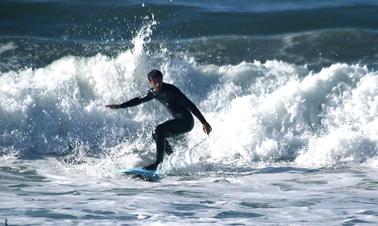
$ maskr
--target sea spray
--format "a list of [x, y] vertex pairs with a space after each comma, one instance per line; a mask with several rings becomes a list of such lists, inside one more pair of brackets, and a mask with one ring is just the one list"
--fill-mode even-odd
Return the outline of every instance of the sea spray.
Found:
[[[296, 66], [274, 61], [263, 64], [258, 62], [250, 63], [250, 75], [256, 74], [254, 67], [258, 65], [259, 71], [266, 68], [267, 72], [265, 77], [257, 78], [250, 83], [243, 83], [244, 88], [229, 80], [211, 94], [209, 98], [215, 97], [212, 102], [221, 101], [222, 108], [216, 108], [217, 112], [209, 112], [214, 126], [215, 130], [211, 137], [213, 145], [203, 147], [203, 150], [211, 151], [210, 158], [222, 163], [237, 161], [242, 156], [243, 162], [270, 161], [292, 161], [309, 167], [314, 165], [321, 166], [331, 166], [344, 165], [345, 161], [349, 163], [360, 163], [377, 155], [377, 142], [375, 130], [370, 129], [377, 123], [372, 115], [376, 115], [376, 89], [371, 85], [367, 86], [363, 81], [368, 80], [376, 83], [376, 73], [358, 65], [346, 65], [338, 64], [324, 69], [318, 74]], [[340, 117], [351, 116], [357, 114], [361, 116], [362, 122], [353, 119], [338, 123], [337, 127], [356, 127], [356, 123], [363, 127], [371, 133], [360, 131], [356, 128], [345, 131], [347, 138], [340, 132], [339, 137], [335, 136], [339, 130], [332, 124], [336, 123], [329, 119], [335, 112], [332, 108], [336, 106], [341, 107], [345, 102], [349, 102], [349, 93], [358, 93], [354, 98], [355, 105], [367, 105], [349, 111], [341, 110]], [[333, 143], [338, 147], [334, 155], [311, 161], [302, 157], [312, 153], [321, 156], [325, 145], [332, 149]], [[322, 142], [324, 146], [316, 146], [314, 141], [330, 135], [335, 134], [332, 138], [334, 142]], [[241, 67], [246, 68], [246, 63], [232, 67], [234, 73]], [[265, 84], [261, 87], [261, 80], [265, 80]], [[367, 114], [361, 113], [367, 110], [371, 112]], [[249, 91], [240, 92], [244, 89]]]
[[143, 26], [132, 41], [133, 47], [114, 57], [99, 54], [89, 57], [65, 56], [42, 68], [7, 72], [0, 75], [0, 111], [2, 136], [1, 141], [2, 153], [16, 149], [20, 158], [43, 158], [48, 155], [64, 156], [63, 164], [79, 165], [80, 169], [87, 167], [88, 172], [102, 164], [110, 169], [116, 167], [142, 165], [154, 160], [155, 149], [151, 134], [155, 126], [170, 118], [164, 108], [154, 101], [133, 108], [115, 111], [104, 108], [104, 104], [121, 103], [137, 96], [145, 95], [149, 89], [145, 74], [156, 67], [162, 70], [166, 81], [175, 84], [197, 105], [213, 127], [213, 133], [208, 137], [203, 133], [200, 124], [197, 120], [194, 130], [187, 134], [185, 139], [175, 143], [175, 154], [169, 158], [168, 168], [174, 168], [202, 164], [246, 166], [261, 163], [296, 164], [307, 167], [318, 166], [334, 166], [364, 162], [377, 158], [377, 85], [377, 73], [361, 65], [334, 64], [315, 72], [303, 66], [275, 60], [222, 65], [198, 63], [191, 55], [171, 52], [161, 43], [157, 49], [150, 49], [148, 44], [157, 22], [153, 19]]
[[143, 50], [144, 40], [148, 37], [150, 28], [155, 22], [151, 22], [141, 29], [141, 33], [136, 35], [134, 49], [128, 50], [116, 57], [112, 58], [99, 54], [90, 58], [69, 56], [57, 60], [43, 68], [7, 72], [1, 75], [1, 106], [0, 111], [2, 126], [2, 148], [13, 147], [19, 150], [25, 155], [36, 152], [43, 156], [44, 153], [51, 153], [64, 152], [70, 141], [78, 141], [89, 144], [90, 148], [97, 149], [111, 141], [116, 142], [124, 138], [125, 129], [110, 125], [123, 123], [127, 125], [127, 130], [131, 128], [133, 124], [126, 112], [126, 117], [119, 114], [112, 114], [102, 106], [111, 101], [121, 101], [133, 95], [140, 95], [140, 86], [146, 86], [144, 72], [139, 76], [143, 77], [143, 85], [136, 71], [141, 70], [140, 65], [150, 65], [142, 61], [147, 58]]

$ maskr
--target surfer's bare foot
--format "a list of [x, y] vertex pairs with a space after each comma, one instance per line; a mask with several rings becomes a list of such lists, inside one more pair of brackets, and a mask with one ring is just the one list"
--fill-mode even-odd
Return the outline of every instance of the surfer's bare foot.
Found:
[[143, 169], [148, 170], [156, 170], [159, 164], [157, 163], [153, 163], [153, 164], [143, 167]]

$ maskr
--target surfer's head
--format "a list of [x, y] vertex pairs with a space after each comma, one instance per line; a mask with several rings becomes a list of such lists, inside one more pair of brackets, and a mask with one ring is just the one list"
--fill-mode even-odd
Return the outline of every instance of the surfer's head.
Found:
[[149, 72], [147, 76], [149, 81], [150, 81], [155, 78], [159, 78], [162, 79], [163, 77], [162, 73], [161, 72], [161, 71], [155, 69], [153, 70], [150, 72]]
[[163, 77], [162, 73], [158, 70], [155, 69], [150, 72], [149, 72], [147, 76], [150, 84], [153, 89], [157, 92], [159, 92], [161, 89], [162, 85]]

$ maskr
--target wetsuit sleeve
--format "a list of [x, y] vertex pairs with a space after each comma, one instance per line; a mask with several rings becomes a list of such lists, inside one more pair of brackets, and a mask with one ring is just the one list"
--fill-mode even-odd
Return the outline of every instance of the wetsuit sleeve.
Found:
[[184, 100], [186, 105], [189, 109], [198, 119], [202, 124], [207, 123], [207, 122], [203, 115], [202, 114], [193, 102], [182, 93], [180, 92], [183, 99]]
[[189, 104], [189, 108], [193, 114], [197, 117], [202, 124], [206, 123], [207, 122], [206, 120], [201, 113], [194, 103], [193, 103], [188, 99]]
[[149, 101], [153, 99], [153, 94], [151, 90], [146, 94], [148, 95], [141, 97], [137, 97], [130, 100], [126, 102], [119, 105], [118, 104], [118, 108], [124, 108], [136, 106], [144, 102], [145, 102]]

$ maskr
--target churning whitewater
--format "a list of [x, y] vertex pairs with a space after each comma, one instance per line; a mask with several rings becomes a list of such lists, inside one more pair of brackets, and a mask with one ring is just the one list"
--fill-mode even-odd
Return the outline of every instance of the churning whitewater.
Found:
[[[317, 72], [310, 71], [305, 67], [274, 60], [263, 62], [242, 62], [236, 65], [204, 65], [187, 56], [172, 59], [163, 47], [156, 53], [143, 49], [155, 23], [151, 22], [143, 28], [133, 40], [134, 47], [113, 58], [99, 54], [92, 57], [67, 56], [57, 60], [43, 68], [7, 72], [1, 75], [1, 111], [2, 153], [15, 153], [23, 159], [42, 158], [51, 155], [60, 155], [80, 150], [106, 158], [121, 152], [135, 160], [153, 151], [153, 143], [144, 142], [156, 124], [168, 118], [169, 114], [157, 104], [152, 102], [125, 111], [111, 112], [103, 107], [110, 102], [122, 102], [136, 96], [144, 95], [148, 89], [146, 74], [154, 67], [161, 68], [165, 76], [165, 80], [178, 86], [198, 105], [214, 126], [214, 133], [208, 138], [201, 136], [198, 122], [195, 130], [187, 136], [188, 147], [178, 145], [182, 152], [190, 151], [191, 159], [184, 163], [189, 165], [205, 162], [241, 166], [264, 162], [291, 162], [302, 167], [325, 167], [376, 161], [377, 156], [378, 126], [377, 116], [378, 108], [378, 79], [377, 72], [369, 70], [366, 66], [341, 64], [334, 64]], [[135, 165], [136, 161], [121, 161], [126, 165]]]

